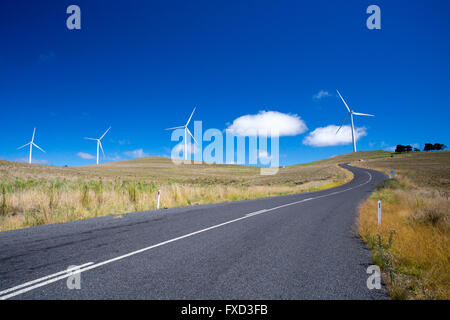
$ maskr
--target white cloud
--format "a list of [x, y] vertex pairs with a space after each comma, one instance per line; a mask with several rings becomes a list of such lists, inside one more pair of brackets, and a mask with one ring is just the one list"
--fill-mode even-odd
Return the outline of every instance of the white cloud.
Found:
[[260, 150], [258, 153], [258, 158], [259, 156], [260, 161], [265, 162], [269, 161], [271, 160], [271, 156], [268, 152], [264, 150]]
[[119, 145], [130, 145], [131, 143], [129, 140], [125, 139], [124, 140], [120, 140], [118, 141]]
[[[330, 126], [316, 128], [315, 130], [311, 132], [308, 136], [303, 139], [303, 144], [307, 145], [319, 147], [329, 146], [342, 145], [348, 144], [352, 142], [351, 127], [347, 125], [342, 127], [336, 135], [336, 132], [339, 127], [335, 125], [328, 125]], [[355, 137], [357, 141], [362, 137], [367, 135], [366, 129], [364, 127], [360, 128], [355, 128]]]
[[119, 161], [123, 160], [121, 156], [119, 154], [115, 153], [111, 154], [110, 152], [104, 159], [108, 161]]
[[313, 95], [313, 99], [315, 100], [319, 100], [325, 97], [328, 97], [332, 95], [327, 91], [323, 90], [320, 90], [317, 94]]
[[147, 157], [150, 155], [146, 153], [145, 153], [142, 148], [140, 149], [138, 149], [130, 151], [124, 152], [124, 155], [128, 157], [134, 158], [138, 158]]
[[96, 156], [86, 153], [82, 152], [78, 152], [80, 153], [77, 153], [77, 156], [83, 159], [87, 160], [96, 159]]
[[271, 131], [274, 136], [292, 136], [300, 134], [306, 131], [307, 127], [304, 121], [297, 115], [286, 114], [275, 111], [261, 111], [255, 115], [245, 115], [235, 119], [231, 125], [226, 129], [229, 133], [240, 136], [264, 136], [271, 135]]

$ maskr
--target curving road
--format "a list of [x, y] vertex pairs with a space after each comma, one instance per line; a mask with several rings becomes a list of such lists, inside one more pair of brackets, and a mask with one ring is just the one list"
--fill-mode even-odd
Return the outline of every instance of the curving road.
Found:
[[[355, 225], [358, 206], [386, 176], [378, 172], [343, 165], [354, 174], [354, 179], [347, 184], [336, 188], [315, 192], [271, 198], [133, 213], [119, 217], [111, 216], [0, 233], [0, 299], [387, 299], [385, 288], [369, 290], [366, 285], [368, 275], [365, 271], [371, 263], [371, 253], [357, 235]], [[73, 274], [66, 271], [69, 266], [82, 266]], [[76, 289], [68, 289], [68, 282]]]

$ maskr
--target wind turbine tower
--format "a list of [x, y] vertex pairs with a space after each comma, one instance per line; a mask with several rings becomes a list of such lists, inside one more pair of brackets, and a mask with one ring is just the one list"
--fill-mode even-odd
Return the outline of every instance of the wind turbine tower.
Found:
[[188, 120], [184, 126], [181, 126], [169, 128], [165, 129], [165, 130], [184, 129], [184, 159], [188, 161], [187, 156], [187, 132], [192, 137], [195, 142], [196, 143], [198, 144], [191, 132], [189, 131], [188, 126], [194, 113], [196, 109], [195, 106]]
[[354, 124], [353, 115], [366, 116], [373, 116], [375, 115], [361, 113], [355, 112], [349, 108], [349, 107], [343, 98], [338, 90], [336, 90], [340, 98], [346, 107], [348, 111], [348, 113], [346, 117], [339, 128], [336, 132], [336, 134], [337, 134], [344, 124], [349, 116], [350, 116], [351, 122], [351, 129], [353, 148], [353, 152], [356, 152], [356, 139], [355, 135]]
[[34, 128], [32, 138], [32, 140], [28, 143], [18, 148], [19, 149], [21, 149], [29, 145], [30, 146], [29, 155], [29, 164], [33, 163], [32, 162], [32, 147], [34, 146], [40, 150], [45, 153], [46, 152], [34, 143], [34, 140], [36, 128]]
[[104, 151], [102, 147], [101, 141], [102, 139], [107, 133], [111, 128], [110, 126], [101, 137], [97, 139], [93, 138], [86, 138], [84, 139], [97, 141], [97, 156], [96, 160], [97, 166], [99, 163], [99, 148], [100, 148], [103, 154], [103, 156], [105, 156]]

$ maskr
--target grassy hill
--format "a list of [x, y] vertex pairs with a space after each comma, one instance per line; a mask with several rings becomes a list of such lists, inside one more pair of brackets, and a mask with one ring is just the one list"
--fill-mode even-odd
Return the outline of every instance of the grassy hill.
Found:
[[370, 151], [345, 154], [331, 158], [308, 163], [291, 166], [281, 167], [277, 175], [271, 176], [260, 176], [260, 167], [252, 166], [217, 164], [174, 164], [170, 158], [158, 157], [148, 157], [131, 160], [112, 162], [98, 165], [91, 165], [79, 167], [61, 167], [4, 161], [0, 160], [0, 181], [13, 181], [17, 179], [65, 179], [69, 180], [84, 179], [123, 180], [136, 180], [140, 181], [151, 180], [162, 182], [176, 182], [190, 184], [232, 183], [255, 184], [264, 185], [268, 183], [284, 183], [292, 185], [296, 185], [312, 180], [322, 180], [332, 177], [337, 172], [335, 165], [339, 163], [355, 161], [361, 159], [370, 159], [390, 156], [391, 152], [379, 151]]
[[350, 163], [356, 161], [363, 160], [380, 159], [390, 157], [395, 155], [394, 153], [386, 151], [380, 150], [375, 151], [361, 151], [354, 153], [349, 153], [328, 158], [308, 163], [295, 165], [296, 166], [324, 165], [325, 164]]
[[[391, 170], [395, 170], [395, 179], [391, 179], [375, 191], [369, 199], [360, 207], [359, 230], [362, 237], [373, 251], [374, 262], [379, 265], [384, 273], [386, 283], [393, 298], [400, 299], [450, 299], [450, 151], [441, 151], [437, 152], [425, 152], [393, 155], [392, 157], [373, 159], [363, 162], [358, 162], [356, 165], [385, 172], [389, 174]], [[377, 201], [382, 200], [382, 222], [380, 227], [377, 223]]]
[[294, 166], [281, 167], [277, 175], [269, 176], [260, 176], [260, 167], [252, 166], [217, 164], [174, 164], [170, 158], [156, 157], [149, 157], [123, 161], [111, 162], [103, 164], [78, 167], [60, 167], [3, 161], [0, 160], [0, 181], [6, 181], [11, 182], [17, 179], [78, 180], [97, 180], [112, 181], [116, 180], [153, 181], [163, 183], [204, 184], [234, 184], [253, 185], [280, 184], [297, 185], [313, 180], [324, 180], [335, 177], [339, 178], [340, 169], [335, 166], [337, 163], [353, 161], [361, 158], [366, 159], [389, 156], [390, 152], [378, 151], [372, 152], [359, 152], [355, 154], [351, 153], [331, 158]]
[[372, 168], [389, 174], [392, 169], [401, 177], [409, 179], [414, 183], [442, 190], [449, 190], [450, 186], [450, 151], [440, 151], [438, 152], [422, 152], [412, 153], [392, 154], [392, 157], [374, 158], [370, 159], [358, 165], [363, 167]]
[[388, 152], [376, 151], [343, 155], [306, 164], [283, 167], [274, 175], [260, 175], [260, 167], [236, 165], [196, 164], [175, 164], [169, 158], [151, 157], [79, 167], [61, 167], [0, 161], [0, 230], [5, 230], [105, 215], [155, 209], [157, 191], [161, 189], [161, 207], [165, 208], [169, 207], [248, 199], [317, 190], [332, 187], [349, 181], [352, 177], [349, 172], [341, 168], [336, 164], [363, 158], [365, 159], [390, 156]]

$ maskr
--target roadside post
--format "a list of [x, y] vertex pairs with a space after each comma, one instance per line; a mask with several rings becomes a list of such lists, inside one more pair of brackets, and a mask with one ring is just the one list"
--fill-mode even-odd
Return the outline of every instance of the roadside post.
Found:
[[157, 209], [159, 209], [160, 205], [160, 190], [158, 190], [157, 197]]
[[381, 223], [381, 200], [379, 200], [378, 203], [378, 224], [380, 227]]

